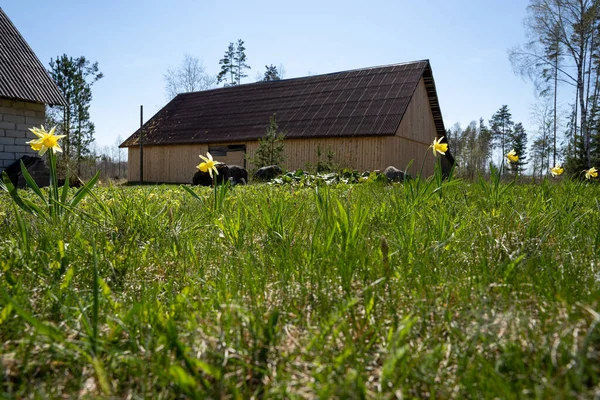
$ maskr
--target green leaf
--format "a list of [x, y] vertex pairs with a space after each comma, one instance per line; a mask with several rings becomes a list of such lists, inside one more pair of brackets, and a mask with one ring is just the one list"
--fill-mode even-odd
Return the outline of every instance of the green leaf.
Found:
[[13, 308], [12, 304], [9, 303], [4, 307], [0, 313], [0, 325], [2, 325], [10, 316], [13, 310]]
[[110, 386], [108, 380], [108, 378], [102, 363], [97, 357], [92, 357], [92, 364], [96, 373], [97, 378], [101, 388], [106, 395], [110, 395]]
[[14, 202], [12, 206], [14, 211], [20, 235], [21, 235], [21, 239], [26, 250], [29, 252], [29, 245], [27, 228], [25, 223], [19, 211], [15, 205], [14, 206]]
[[70, 203], [70, 207], [75, 207], [89, 192], [90, 194], [91, 189], [96, 183], [99, 179], [100, 171], [96, 171], [98, 172], [82, 187], [78, 190], [73, 198]]
[[218, 368], [203, 361], [197, 359], [193, 359], [192, 361], [195, 367], [201, 370], [202, 371], [206, 374], [216, 379], [221, 379], [221, 372]]
[[185, 190], [196, 199], [202, 203], [203, 203], [202, 197], [201, 199], [190, 187], [185, 185], [181, 185], [181, 189], [182, 188]]
[[32, 211], [23, 201], [19, 195], [17, 190], [10, 179], [5, 171], [2, 171], [3, 189], [7, 191], [15, 203], [22, 209], [27, 212], [32, 213]]
[[68, 193], [69, 187], [69, 176], [67, 175], [65, 179], [65, 182], [63, 186], [60, 200], [62, 204], [65, 204]]
[[197, 386], [196, 382], [193, 377], [188, 374], [185, 369], [180, 366], [176, 365], [171, 365], [169, 368], [169, 373], [172, 378], [177, 385], [188, 390]]
[[47, 212], [36, 204], [31, 201], [32, 200], [26, 199], [22, 199], [23, 203], [32, 210], [31, 211], [31, 212], [49, 221], [49, 217]]
[[71, 282], [74, 275], [74, 268], [70, 267], [66, 272], [63, 278], [60, 286], [60, 290], [63, 291], [69, 287]]
[[39, 187], [35, 181], [31, 176], [25, 166], [22, 160], [20, 162], [20, 166], [22, 174], [27, 184], [34, 192], [37, 196], [41, 198], [45, 205], [46, 204], [47, 204], [44, 196]]

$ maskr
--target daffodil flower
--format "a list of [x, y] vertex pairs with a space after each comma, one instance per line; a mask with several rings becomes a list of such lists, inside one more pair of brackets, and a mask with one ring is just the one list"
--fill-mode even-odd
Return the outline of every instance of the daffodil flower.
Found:
[[598, 172], [596, 168], [594, 167], [593, 167], [586, 171], [585, 175], [586, 179], [590, 179], [595, 178], [598, 176]]
[[199, 156], [203, 161], [197, 167], [200, 171], [204, 172], [208, 172], [212, 180], [213, 176], [213, 170], [216, 175], [218, 175], [218, 171], [216, 167], [217, 165], [222, 164], [221, 162], [213, 160], [213, 159], [212, 155], [208, 152], [206, 153], [207, 157], [200, 155]]
[[67, 135], [54, 135], [56, 128], [57, 127], [53, 127], [48, 133], [45, 129], [43, 125], [39, 128], [30, 128], [29, 130], [39, 138], [27, 142], [31, 147], [34, 151], [38, 151], [40, 156], [43, 156], [47, 150], [51, 150], [54, 154], [58, 152], [62, 152], [62, 150], [58, 143], [58, 140], [65, 137]]
[[564, 170], [560, 164], [559, 164], [554, 167], [550, 169], [551, 175], [555, 177], [558, 176], [560, 176], [564, 171]]
[[508, 159], [509, 163], [512, 162], [517, 162], [519, 158], [515, 150], [514, 149], [507, 153], [505, 157]]
[[438, 139], [434, 139], [434, 143], [429, 147], [432, 148], [433, 153], [437, 158], [437, 153], [439, 153], [443, 155], [448, 151], [448, 144], [446, 143], [441, 143], [441, 141], [445, 138], [443, 137], [442, 137]]

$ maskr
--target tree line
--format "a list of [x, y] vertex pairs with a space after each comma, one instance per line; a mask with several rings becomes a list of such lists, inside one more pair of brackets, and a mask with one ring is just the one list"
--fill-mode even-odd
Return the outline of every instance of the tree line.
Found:
[[[532, 152], [541, 159], [552, 159], [552, 165], [564, 160], [566, 170], [574, 174], [599, 163], [600, 159], [600, 0], [530, 0], [527, 10], [525, 25], [528, 42], [509, 51], [509, 57], [515, 72], [531, 80], [534, 84], [540, 104], [536, 105], [538, 122], [543, 135], [534, 141]], [[566, 113], [562, 112], [560, 102], [562, 98], [570, 99], [566, 108]], [[561, 144], [561, 125], [567, 128], [562, 132], [563, 140]]]
[[[513, 149], [519, 156], [519, 160], [508, 165], [506, 169], [513, 173], [524, 174], [527, 158], [527, 134], [522, 123], [515, 123], [507, 105], [503, 105], [497, 112], [493, 114], [487, 125], [483, 118], [479, 118], [479, 122], [473, 121], [464, 129], [458, 124], [447, 130], [447, 137], [451, 152], [455, 158], [460, 175], [467, 178], [474, 179], [480, 174], [485, 174], [489, 172], [489, 162], [495, 162], [498, 166], [503, 162], [504, 156]], [[500, 157], [494, 157], [494, 150]]]

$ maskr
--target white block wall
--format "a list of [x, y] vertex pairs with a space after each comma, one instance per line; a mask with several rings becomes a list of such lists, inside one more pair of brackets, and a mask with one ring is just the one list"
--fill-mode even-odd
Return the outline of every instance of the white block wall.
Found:
[[45, 123], [45, 105], [41, 104], [0, 98], [0, 171], [24, 155], [37, 155], [26, 142], [36, 138], [28, 129], [35, 126], [39, 127]]

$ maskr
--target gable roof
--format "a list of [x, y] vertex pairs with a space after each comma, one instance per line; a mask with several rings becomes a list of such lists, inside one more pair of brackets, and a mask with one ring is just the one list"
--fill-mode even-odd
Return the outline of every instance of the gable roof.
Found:
[[[446, 135], [429, 60], [414, 62], [353, 70], [307, 77], [255, 83], [178, 95], [148, 121], [144, 125], [144, 145], [159, 145], [197, 143], [216, 143], [255, 140], [264, 136], [271, 116], [275, 113], [280, 132], [285, 132], [287, 138], [345, 137], [368, 136], [390, 136], [395, 134], [420, 80], [424, 80], [439, 137]], [[120, 147], [139, 146], [139, 129], [123, 143]]]
[[42, 64], [24, 39], [0, 7], [0, 97], [53, 105], [65, 105], [65, 100], [54, 82], [50, 77]]

